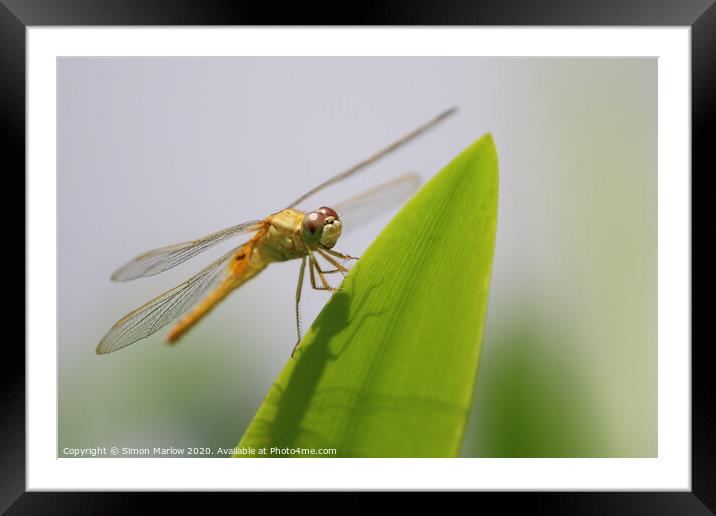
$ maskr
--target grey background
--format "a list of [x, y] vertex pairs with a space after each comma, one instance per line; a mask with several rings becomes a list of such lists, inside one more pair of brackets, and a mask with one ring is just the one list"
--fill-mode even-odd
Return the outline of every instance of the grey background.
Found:
[[[160, 276], [122, 284], [109, 282], [110, 272], [141, 251], [190, 239], [276, 211], [310, 188], [450, 106], [460, 106], [458, 115], [359, 176], [316, 197], [307, 207], [332, 203], [406, 171], [419, 171], [426, 181], [471, 142], [489, 130], [496, 140], [500, 164], [500, 204], [489, 312], [473, 412], [462, 453], [466, 456], [656, 456], [656, 122], [657, 62], [653, 59], [383, 58], [63, 58], [58, 60], [59, 448], [98, 446], [234, 446], [287, 358], [294, 343], [293, 303], [298, 263], [276, 264], [231, 296], [172, 350], [161, 344], [166, 330], [114, 354], [97, 357], [93, 349], [107, 329], [127, 312], [187, 278], [224, 250], [225, 245]], [[396, 210], [344, 235], [336, 249], [359, 256]], [[328, 298], [323, 292], [304, 291], [303, 311], [306, 328]]]

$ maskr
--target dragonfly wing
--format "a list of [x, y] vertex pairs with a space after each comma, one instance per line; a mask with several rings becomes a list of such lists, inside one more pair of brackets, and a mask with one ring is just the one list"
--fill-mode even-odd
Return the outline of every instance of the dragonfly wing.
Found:
[[158, 274], [176, 266], [204, 251], [238, 234], [259, 230], [263, 222], [259, 220], [255, 220], [227, 228], [199, 239], [148, 251], [136, 257], [113, 273], [111, 279], [115, 281], [125, 281]]
[[190, 279], [150, 301], [122, 318], [107, 332], [98, 345], [96, 352], [100, 354], [110, 353], [151, 335], [187, 312], [202, 299], [204, 295], [217, 286], [229, 273], [229, 262], [245, 244], [234, 249], [211, 264]]
[[336, 205], [331, 206], [337, 213], [342, 223], [344, 233], [369, 221], [392, 209], [397, 208], [417, 191], [421, 183], [420, 175], [414, 173], [410, 173], [401, 176], [372, 188]]
[[427, 122], [380, 150], [368, 158], [343, 171], [310, 190], [291, 203], [287, 208], [294, 208], [300, 203], [329, 186], [337, 183], [353, 175], [362, 170], [406, 144], [436, 125], [456, 112], [458, 108], [454, 107], [441, 113]]

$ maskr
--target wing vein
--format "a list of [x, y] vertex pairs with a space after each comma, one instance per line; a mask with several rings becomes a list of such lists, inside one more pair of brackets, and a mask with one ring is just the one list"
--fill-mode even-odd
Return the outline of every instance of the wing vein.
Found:
[[131, 312], [117, 322], [104, 336], [97, 347], [97, 353], [102, 354], [115, 351], [144, 338], [149, 336], [187, 312], [197, 304], [208, 291], [229, 273], [228, 265], [232, 258], [248, 244], [244, 243], [225, 254], [188, 280], [158, 296], [144, 305]]
[[126, 281], [142, 277], [152, 276], [161, 273], [182, 263], [212, 247], [238, 234], [255, 231], [262, 227], [263, 221], [259, 220], [253, 220], [221, 230], [196, 240], [181, 243], [148, 251], [136, 257], [113, 273], [111, 277], [114, 281]]

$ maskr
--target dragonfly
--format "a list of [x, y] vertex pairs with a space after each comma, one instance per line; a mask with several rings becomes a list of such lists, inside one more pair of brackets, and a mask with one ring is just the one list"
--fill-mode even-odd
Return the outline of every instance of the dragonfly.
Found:
[[[417, 174], [406, 174], [360, 194], [333, 207], [323, 206], [306, 213], [295, 208], [310, 197], [364, 169], [415, 138], [457, 111], [451, 107], [367, 158], [318, 185], [296, 199], [284, 209], [261, 219], [253, 220], [229, 227], [198, 239], [150, 250], [134, 258], [112, 274], [111, 280], [122, 282], [155, 275], [170, 269], [223, 242], [242, 234], [253, 233], [250, 239], [234, 248], [187, 280], [129, 313], [116, 322], [100, 341], [96, 349], [97, 354], [111, 353], [149, 336], [171, 323], [175, 323], [166, 337], [167, 343], [174, 344], [232, 292], [263, 271], [271, 263], [300, 259], [298, 282], [295, 296], [296, 306], [295, 316], [298, 339], [291, 353], [292, 358], [302, 339], [300, 312], [301, 295], [307, 266], [312, 289], [335, 292], [325, 276], [341, 273], [344, 277], [349, 270], [345, 264], [357, 258], [333, 249], [344, 229], [345, 214], [354, 213], [356, 222], [371, 216], [364, 210], [377, 200], [390, 198], [416, 189], [419, 182]], [[318, 261], [319, 256], [330, 265], [322, 265]]]

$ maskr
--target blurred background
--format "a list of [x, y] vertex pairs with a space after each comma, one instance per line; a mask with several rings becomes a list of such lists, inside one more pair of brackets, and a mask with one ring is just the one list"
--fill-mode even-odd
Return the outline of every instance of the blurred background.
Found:
[[[127, 283], [111, 283], [109, 275], [129, 259], [146, 250], [191, 239], [277, 211], [311, 187], [360, 160], [448, 107], [459, 106], [459, 114], [368, 170], [304, 204], [307, 209], [334, 203], [404, 172], [418, 171], [425, 182], [482, 133], [493, 132], [500, 163], [500, 204], [489, 309], [473, 406], [461, 454], [467, 457], [649, 457], [657, 455], [657, 65], [655, 59], [441, 58], [63, 58], [58, 60], [58, 121], [59, 457], [64, 447], [234, 447], [289, 356], [295, 340], [294, 299], [299, 263], [277, 263], [229, 297], [174, 348], [164, 345], [166, 329], [111, 355], [95, 356], [95, 345], [118, 318], [192, 275], [241, 239], [220, 246], [164, 274]], [[396, 211], [400, 207], [344, 234], [337, 249], [359, 257]], [[325, 293], [303, 289], [304, 327], [308, 327], [328, 298]]]

